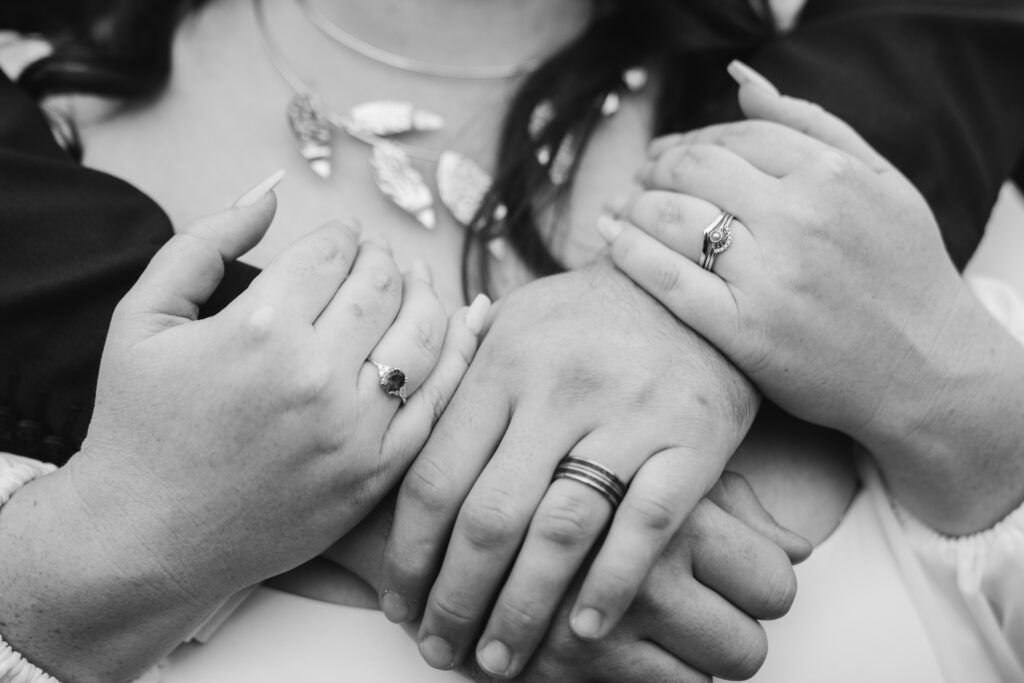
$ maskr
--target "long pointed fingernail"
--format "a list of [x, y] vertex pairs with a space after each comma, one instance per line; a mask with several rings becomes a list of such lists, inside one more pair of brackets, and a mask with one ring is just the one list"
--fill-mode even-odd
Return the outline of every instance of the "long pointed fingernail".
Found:
[[409, 619], [409, 611], [407, 603], [401, 596], [394, 592], [389, 590], [385, 590], [380, 597], [380, 606], [386, 617], [393, 623], [403, 623]]
[[450, 643], [442, 638], [435, 636], [428, 636], [419, 642], [419, 651], [426, 662], [432, 667], [438, 669], [451, 669], [454, 665], [454, 651]]
[[249, 190], [235, 201], [232, 207], [239, 208], [250, 206], [256, 203], [272, 191], [280, 183], [286, 172], [282, 169], [277, 171], [267, 178]]
[[600, 236], [609, 244], [613, 243], [623, 231], [623, 226], [621, 222], [614, 219], [610, 216], [606, 215], [600, 215], [597, 220], [595, 227]]
[[586, 639], [590, 639], [597, 638], [600, 633], [603, 619], [601, 613], [593, 608], [582, 608], [576, 615], [571, 618], [570, 624], [573, 631], [580, 637]]
[[464, 319], [466, 327], [476, 335], [480, 335], [492, 302], [488, 296], [484, 294], [478, 294], [467, 310]]
[[507, 646], [499, 640], [491, 640], [477, 652], [477, 660], [480, 666], [490, 675], [504, 678], [509, 676], [512, 663], [512, 654]]
[[774, 84], [761, 74], [743, 62], [738, 60], [732, 60], [727, 67], [727, 70], [730, 75], [740, 86], [749, 85], [770, 93], [774, 95], [780, 95], [779, 91]]

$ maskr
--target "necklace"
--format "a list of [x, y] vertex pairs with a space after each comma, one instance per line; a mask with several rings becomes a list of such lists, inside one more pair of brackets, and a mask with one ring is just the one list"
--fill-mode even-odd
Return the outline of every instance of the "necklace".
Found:
[[421, 61], [393, 53], [366, 42], [346, 31], [310, 4], [308, 0], [297, 0], [298, 5], [311, 23], [326, 36], [349, 49], [370, 59], [397, 69], [429, 76], [452, 79], [481, 80], [497, 80], [515, 78], [535, 71], [543, 63], [540, 57], [512, 64], [488, 66], [448, 65]]
[[[343, 113], [329, 109], [323, 100], [291, 66], [272, 38], [266, 18], [264, 0], [252, 0], [259, 36], [270, 63], [294, 93], [287, 106], [287, 119], [300, 153], [318, 176], [325, 179], [331, 177], [334, 133], [338, 131], [371, 146], [370, 163], [374, 182], [385, 197], [413, 217], [425, 228], [433, 229], [437, 222], [433, 193], [422, 175], [413, 165], [413, 159], [436, 166], [435, 181], [440, 201], [462, 227], [476, 230], [482, 226], [478, 214], [493, 184], [491, 176], [473, 160], [452, 150], [436, 152], [401, 142], [395, 138], [409, 132], [432, 132], [443, 128], [444, 120], [434, 113], [420, 109], [405, 101], [385, 100], [365, 102]], [[567, 183], [578, 152], [575, 136], [570, 132], [558, 144], [554, 153], [549, 145], [540, 143], [556, 112], [550, 99], [537, 103], [530, 119], [528, 132], [535, 145], [533, 152], [538, 164], [546, 168], [551, 183], [556, 186]], [[398, 69], [427, 74], [423, 68], [436, 66], [404, 58], [366, 44], [341, 30], [313, 10], [306, 0], [296, 0], [305, 15], [322, 31], [326, 25], [335, 27], [333, 39], [355, 52]], [[505, 79], [535, 70], [539, 65], [529, 62], [513, 67], [488, 67], [492, 72], [459, 70], [457, 74], [431, 73], [427, 75], [452, 78]], [[621, 89], [630, 92], [640, 91], [647, 82], [646, 69], [634, 66], [622, 74]], [[620, 90], [612, 88], [599, 102], [600, 113], [607, 118], [620, 110]], [[488, 249], [495, 258], [501, 259], [506, 250], [502, 237], [488, 240]], [[497, 224], [504, 220], [508, 208], [498, 203], [491, 217]]]

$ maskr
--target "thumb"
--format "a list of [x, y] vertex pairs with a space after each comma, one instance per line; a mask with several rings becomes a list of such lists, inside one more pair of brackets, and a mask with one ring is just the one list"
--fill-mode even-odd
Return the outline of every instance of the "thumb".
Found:
[[223, 278], [225, 262], [233, 261], [257, 244], [271, 224], [277, 205], [273, 189], [284, 174], [279, 171], [249, 191], [230, 208], [194, 221], [169, 240], [154, 256], [138, 280], [118, 306], [114, 322], [132, 341], [148, 337], [165, 329], [196, 319], [200, 307], [212, 294]]
[[780, 525], [762, 505], [745, 477], [737, 473], [727, 470], [707, 494], [707, 498], [717, 505], [723, 510], [780, 547], [795, 565], [808, 558], [813, 550], [813, 545], [806, 539]]
[[733, 61], [728, 68], [729, 73], [739, 85], [739, 103], [743, 112], [748, 118], [772, 121], [791, 128], [847, 153], [861, 161], [877, 172], [892, 170], [891, 164], [859, 135], [852, 127], [817, 104], [801, 99], [782, 95], [765, 77], [740, 61]]

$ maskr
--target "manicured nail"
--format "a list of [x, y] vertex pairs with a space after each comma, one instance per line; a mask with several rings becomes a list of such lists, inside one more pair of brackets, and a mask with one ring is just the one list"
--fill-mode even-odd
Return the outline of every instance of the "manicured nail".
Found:
[[621, 222], [614, 219], [610, 216], [606, 215], [602, 215], [598, 217], [596, 224], [596, 229], [600, 236], [609, 244], [613, 243], [623, 231], [623, 226]]
[[282, 169], [277, 171], [241, 196], [233, 205], [236, 208], [240, 208], [250, 206], [256, 203], [273, 190], [280, 183], [286, 172]]
[[578, 612], [571, 620], [571, 628], [580, 638], [589, 639], [597, 638], [600, 633], [602, 622], [602, 616], [600, 612], [592, 608], [584, 608]]
[[413, 275], [429, 284], [433, 283], [432, 273], [428, 265], [423, 260], [416, 258], [412, 264], [411, 271]]
[[403, 623], [409, 619], [409, 610], [406, 601], [399, 595], [393, 591], [385, 590], [380, 597], [380, 606], [386, 617], [393, 623]]
[[732, 60], [726, 68], [731, 77], [741, 86], [746, 85], [750, 85], [775, 95], [780, 95], [779, 91], [769, 80], [746, 64], [738, 60]]
[[467, 310], [465, 316], [464, 321], [467, 328], [476, 335], [480, 335], [491, 305], [491, 299], [484, 294], [478, 294]]
[[479, 664], [485, 671], [493, 676], [506, 677], [510, 674], [512, 659], [511, 653], [505, 644], [497, 640], [492, 640], [477, 651], [477, 660]]
[[454, 651], [450, 643], [442, 638], [435, 636], [429, 636], [420, 641], [419, 646], [419, 651], [426, 662], [432, 667], [438, 669], [451, 669], [454, 665]]

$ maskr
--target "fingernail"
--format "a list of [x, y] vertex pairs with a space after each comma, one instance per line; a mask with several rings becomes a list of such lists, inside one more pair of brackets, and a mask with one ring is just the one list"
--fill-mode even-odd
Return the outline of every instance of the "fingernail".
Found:
[[746, 85], [750, 85], [775, 95], [780, 95], [779, 91], [769, 80], [749, 66], [741, 61], [737, 60], [732, 60], [726, 68], [731, 77], [741, 86]]
[[416, 258], [412, 264], [411, 271], [413, 275], [429, 284], [433, 283], [432, 273], [428, 265], [423, 260]]
[[497, 640], [491, 640], [477, 652], [477, 660], [480, 666], [488, 673], [494, 676], [507, 677], [510, 672], [512, 657], [511, 653], [506, 645]]
[[442, 638], [435, 636], [429, 636], [420, 641], [419, 646], [419, 650], [423, 658], [431, 667], [439, 669], [451, 669], [454, 665], [454, 652], [450, 643]]
[[385, 590], [380, 597], [380, 606], [386, 617], [393, 623], [403, 623], [409, 619], [409, 610], [406, 601], [399, 595], [393, 591]]
[[600, 633], [602, 622], [602, 616], [600, 612], [592, 608], [584, 608], [577, 613], [571, 620], [571, 626], [573, 630], [579, 637], [588, 639], [597, 638]]
[[602, 215], [598, 217], [596, 224], [596, 229], [600, 236], [609, 244], [615, 241], [622, 232], [623, 228], [622, 223], [607, 215]]
[[491, 300], [484, 294], [478, 294], [467, 310], [465, 315], [464, 322], [467, 328], [476, 335], [480, 335], [491, 305]]
[[280, 182], [286, 173], [282, 169], [277, 171], [273, 174], [249, 190], [234, 202], [233, 207], [240, 208], [250, 206], [256, 203], [261, 199], [272, 191]]
[[625, 209], [629, 201], [629, 195], [625, 194], [619, 194], [605, 201], [602, 207], [605, 212], [613, 216], [620, 216]]

